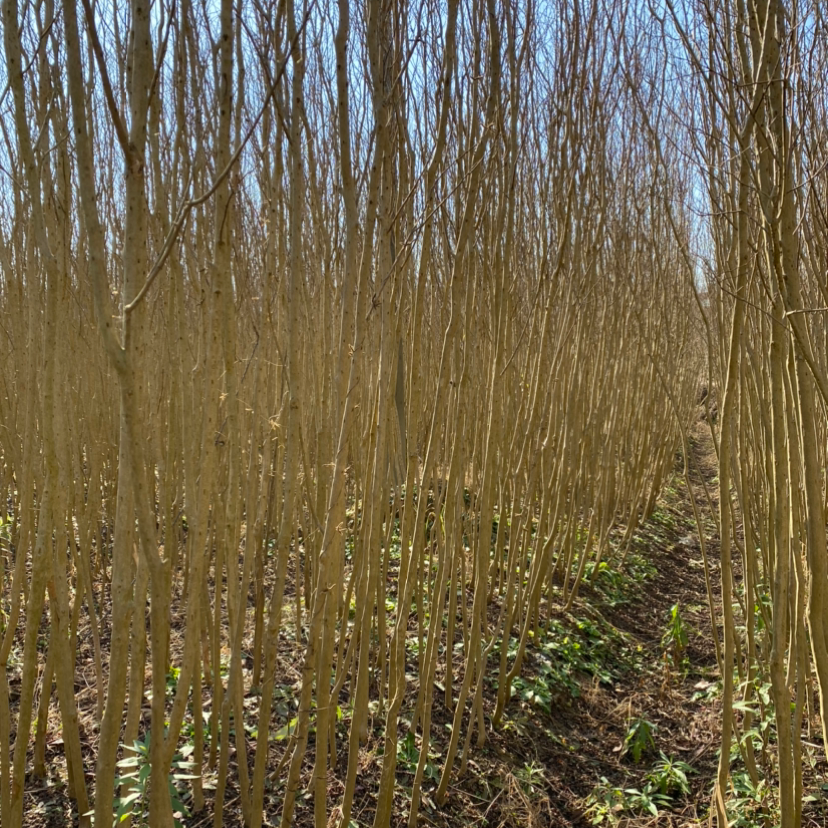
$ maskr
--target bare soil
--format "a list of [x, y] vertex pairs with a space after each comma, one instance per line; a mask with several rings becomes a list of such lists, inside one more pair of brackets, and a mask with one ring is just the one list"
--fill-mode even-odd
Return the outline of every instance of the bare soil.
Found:
[[[706, 820], [719, 738], [718, 677], [702, 555], [690, 500], [679, 465], [655, 512], [634, 537], [626, 574], [618, 580], [584, 587], [571, 612], [565, 615], [552, 596], [543, 609], [555, 632], [577, 646], [578, 660], [571, 670], [564, 657], [555, 667], [568, 676], [566, 686], [545, 685], [549, 696], [535, 699], [528, 696], [546, 664], [539, 649], [531, 646], [500, 729], [490, 728], [497, 692], [491, 681], [483, 686], [488, 728], [484, 747], [473, 748], [466, 774], [457, 776], [458, 760], [446, 803], [439, 808], [433, 800], [453, 714], [444, 706], [443, 693], [435, 691], [431, 751], [434, 756], [434, 776], [424, 783], [420, 824], [449, 828], [480, 826], [588, 826], [589, 797], [604, 780], [609, 788], [641, 789], [660, 752], [690, 765], [690, 795], [674, 796], [670, 807], [661, 807], [657, 818], [645, 812], [615, 811], [625, 825], [690, 826]], [[26, 780], [26, 828], [55, 828], [77, 824], [77, 810], [68, 798], [56, 691], [52, 696], [46, 753], [47, 778]], [[700, 424], [693, 439], [691, 471], [693, 492], [702, 517], [715, 602], [719, 602], [715, 521], [701, 482], [706, 479], [710, 496], [715, 498], [716, 463], [706, 426]], [[82, 619], [76, 679], [87, 771], [93, 773], [97, 742], [96, 697], [90, 637]], [[382, 758], [384, 716], [376, 711], [357, 784], [352, 820], [361, 827], [372, 824]], [[289, 627], [280, 634], [279, 699], [273, 735], [288, 721], [297, 691], [303, 647]], [[337, 765], [330, 777], [329, 802], [336, 803], [341, 796], [347, 758], [347, 696], [341, 698], [344, 714], [337, 727]], [[392, 825], [406, 825], [413, 766], [399, 761]], [[231, 772], [225, 798], [224, 825], [242, 826], [237, 786], [237, 758], [231, 749]], [[632, 724], [641, 718], [652, 727], [653, 744], [647, 744], [637, 763], [624, 743]], [[677, 605], [688, 639], [686, 649], [676, 654], [663, 641], [672, 608]], [[284, 781], [278, 779], [266, 792], [265, 825], [278, 825]], [[187, 828], [213, 825], [212, 790], [205, 790], [206, 809], [183, 820]], [[309, 792], [299, 794], [295, 821], [300, 827], [313, 824], [313, 800]], [[409, 695], [402, 717], [416, 699], [416, 657], [409, 652]], [[271, 768], [281, 759], [288, 740], [276, 740], [271, 747]], [[312, 734], [305, 765], [302, 792], [311, 778], [313, 746]], [[10, 676], [13, 709], [20, 676]], [[257, 699], [250, 694], [251, 721], [255, 721]], [[183, 636], [180, 618], [173, 639]], [[591, 664], [595, 671], [579, 669], [584, 663]], [[401, 742], [407, 728], [400, 723]], [[494, 655], [489, 668], [496, 674]], [[254, 748], [254, 732], [247, 741]]]

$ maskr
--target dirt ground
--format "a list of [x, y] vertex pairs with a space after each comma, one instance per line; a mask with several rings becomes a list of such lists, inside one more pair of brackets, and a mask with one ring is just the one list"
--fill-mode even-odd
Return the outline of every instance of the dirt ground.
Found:
[[[435, 692], [432, 735], [433, 773], [424, 782], [420, 824], [449, 828], [480, 826], [586, 826], [598, 819], [602, 800], [613, 819], [624, 825], [690, 826], [706, 821], [719, 738], [718, 678], [701, 547], [680, 463], [654, 514], [636, 534], [622, 575], [600, 572], [593, 587], [585, 585], [570, 613], [564, 613], [554, 600], [542, 607], [551, 631], [545, 640], [531, 645], [500, 728], [490, 727], [497, 689], [491, 681], [483, 685], [487, 727], [485, 746], [473, 749], [466, 773], [458, 776], [458, 761], [445, 805], [438, 808], [433, 799], [448, 742], [451, 713], [444, 705], [442, 692]], [[56, 694], [52, 697], [45, 780], [27, 780], [26, 828], [50, 828], [77, 824], [77, 812], [65, 795], [65, 771]], [[715, 497], [715, 457], [708, 437], [700, 426], [693, 440], [691, 476], [705, 534], [714, 601], [718, 601], [718, 550], [713, 515], [701, 481], [705, 478], [711, 499]], [[642, 791], [662, 756], [685, 763], [689, 793], [671, 792], [669, 804], [659, 803], [657, 817], [644, 807], [630, 807], [631, 793], [620, 806], [611, 791]], [[353, 824], [364, 827], [372, 823], [381, 765], [383, 715], [374, 717], [354, 800]], [[88, 772], [93, 770], [96, 743], [94, 675], [84, 656], [91, 645], [82, 633], [76, 683]], [[301, 652], [283, 632], [280, 638], [279, 696], [288, 704], [296, 694]], [[408, 744], [414, 756], [399, 755], [393, 825], [406, 824], [417, 744]], [[338, 802], [347, 761], [348, 716], [344, 715], [337, 729], [338, 761], [329, 786], [329, 803]], [[240, 826], [236, 757], [231, 751], [231, 772], [225, 797], [224, 825]], [[266, 792], [265, 825], [278, 825], [284, 781], [278, 779]], [[675, 606], [687, 641], [678, 651], [664, 638]], [[295, 824], [312, 825], [313, 799], [303, 786], [297, 803]], [[182, 820], [187, 828], [212, 825], [212, 791], [207, 787], [205, 809]], [[409, 653], [409, 705], [403, 706], [403, 718], [416, 697], [416, 658]], [[631, 727], [646, 726], [639, 756], [629, 736]], [[273, 742], [271, 767], [282, 757], [287, 741]], [[302, 781], [310, 779], [313, 735]], [[12, 703], [18, 685], [12, 676]], [[495, 653], [488, 664], [495, 676]], [[403, 722], [399, 733], [405, 750]]]

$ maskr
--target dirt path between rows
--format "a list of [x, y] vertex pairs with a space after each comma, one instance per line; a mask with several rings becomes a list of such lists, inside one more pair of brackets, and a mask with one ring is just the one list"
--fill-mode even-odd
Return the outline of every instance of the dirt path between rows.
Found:
[[[640, 584], [640, 592], [632, 601], [612, 607], [598, 591], [583, 596], [572, 612], [576, 615], [600, 613], [614, 628], [630, 637], [641, 656], [638, 669], [630, 670], [611, 685], [596, 682], [567, 708], [555, 710], [554, 717], [565, 751], [559, 745], [535, 744], [545, 764], [551, 817], [549, 826], [594, 825], [602, 814], [606, 825], [618, 820], [624, 825], [691, 826], [707, 818], [720, 734], [719, 675], [712, 632], [702, 551], [688, 491], [680, 463], [653, 516], [635, 537], [639, 554], [654, 566], [655, 572]], [[700, 423], [691, 438], [690, 478], [705, 537], [709, 572], [717, 618], [720, 614], [720, 591], [718, 534], [713, 510], [717, 510], [717, 462], [708, 428]], [[689, 765], [693, 772], [685, 772], [690, 793], [673, 792], [668, 807], [657, 803], [658, 819], [628, 790], [645, 791], [648, 777], [663, 767], [663, 756]], [[688, 639], [677, 661], [668, 642], [674, 608]], [[632, 728], [643, 720], [652, 733], [636, 763], [628, 736]]]

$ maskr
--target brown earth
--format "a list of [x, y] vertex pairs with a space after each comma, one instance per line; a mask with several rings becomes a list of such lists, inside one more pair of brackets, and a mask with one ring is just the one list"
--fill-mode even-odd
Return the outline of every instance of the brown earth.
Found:
[[[490, 682], [483, 687], [488, 730], [484, 747], [472, 749], [468, 768], [462, 778], [455, 772], [445, 805], [437, 807], [433, 799], [449, 734], [450, 711], [444, 706], [442, 692], [435, 692], [432, 734], [433, 776], [424, 782], [420, 824], [451, 828], [479, 826], [589, 826], [586, 810], [610, 790], [643, 789], [660, 753], [691, 766], [689, 795], [674, 794], [668, 806], [659, 806], [659, 816], [615, 804], [614, 817], [625, 825], [689, 826], [706, 820], [719, 737], [718, 678], [701, 550], [689, 497], [679, 465], [654, 514], [637, 533], [622, 576], [600, 573], [594, 588], [585, 585], [570, 614], [564, 614], [554, 601], [542, 608], [552, 633], [530, 649], [500, 729], [490, 728], [497, 690]], [[78, 824], [76, 810], [65, 794], [65, 769], [56, 694], [52, 694], [45, 780], [27, 780], [25, 825], [29, 828], [54, 828]], [[715, 602], [718, 598], [716, 528], [701, 478], [715, 498], [716, 463], [706, 426], [700, 426], [693, 440], [691, 478], [705, 533]], [[76, 681], [87, 770], [93, 771], [97, 739], [91, 641], [81, 625]], [[376, 715], [366, 747], [354, 802], [353, 819], [359, 827], [372, 824], [381, 763], [383, 715]], [[297, 692], [302, 651], [289, 629], [281, 633], [276, 733], [287, 721]], [[393, 825], [406, 825], [413, 766], [404, 752], [398, 763]], [[329, 802], [336, 803], [341, 795], [347, 760], [348, 710], [337, 727], [338, 761], [329, 788]], [[224, 825], [241, 826], [235, 758], [231, 747], [231, 773], [225, 798]], [[672, 609], [676, 604], [687, 636], [687, 646], [677, 653], [663, 641]], [[641, 719], [652, 729], [652, 743], [646, 742], [638, 762], [624, 744], [631, 727]], [[265, 824], [278, 825], [284, 781], [278, 780], [266, 794]], [[182, 821], [189, 828], [212, 825], [212, 790], [206, 789], [206, 809]], [[295, 824], [311, 826], [313, 818], [311, 794], [299, 793]], [[288, 742], [279, 740], [271, 748], [271, 767], [280, 759]], [[310, 736], [303, 782], [310, 780], [314, 735]], [[403, 714], [417, 697], [414, 678]], [[416, 658], [409, 653], [408, 675], [416, 674]], [[256, 697], [249, 697], [251, 720], [255, 720]], [[13, 706], [19, 677], [11, 676]], [[405, 723], [400, 724], [400, 741], [405, 737]], [[496, 676], [495, 653], [489, 667]], [[409, 744], [416, 762], [417, 743]]]

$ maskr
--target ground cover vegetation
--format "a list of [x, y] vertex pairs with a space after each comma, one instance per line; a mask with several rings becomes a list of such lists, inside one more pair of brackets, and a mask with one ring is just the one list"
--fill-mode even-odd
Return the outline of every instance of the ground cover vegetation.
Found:
[[304, 825], [617, 824], [639, 820], [793, 827], [823, 817], [828, 679], [826, 496], [828, 373], [826, 22], [820, 0], [664, 0], [635, 4], [588, 0], [364, 0], [125, 0], [3, 0], [0, 78], [0, 814], [1, 825]]

